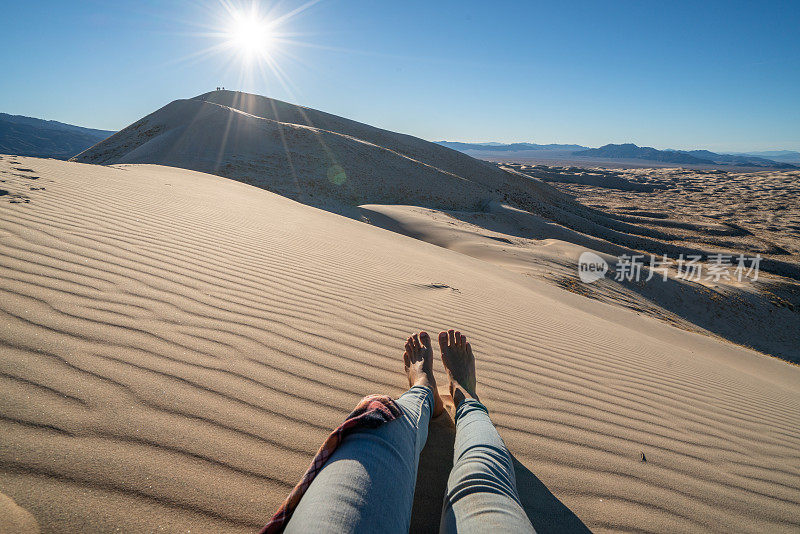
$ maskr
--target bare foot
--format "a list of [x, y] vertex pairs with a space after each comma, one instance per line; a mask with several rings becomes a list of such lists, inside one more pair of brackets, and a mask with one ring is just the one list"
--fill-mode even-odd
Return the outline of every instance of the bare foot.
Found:
[[443, 402], [438, 392], [433, 372], [433, 359], [432, 346], [430, 336], [423, 331], [408, 338], [405, 347], [405, 352], [403, 356], [405, 369], [410, 386], [420, 385], [429, 387], [433, 391], [434, 399], [434, 407], [432, 416], [436, 417], [442, 413], [443, 409]]
[[442, 361], [448, 375], [450, 392], [456, 407], [465, 399], [473, 399], [478, 400], [476, 393], [476, 380], [475, 361], [470, 344], [466, 341], [466, 337], [459, 332], [452, 329], [446, 332], [440, 332], [439, 339]]

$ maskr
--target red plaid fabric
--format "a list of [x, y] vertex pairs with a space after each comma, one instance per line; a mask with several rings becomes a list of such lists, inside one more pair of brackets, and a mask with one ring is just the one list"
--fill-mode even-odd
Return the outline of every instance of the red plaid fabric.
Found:
[[348, 434], [356, 430], [366, 428], [376, 428], [399, 417], [401, 413], [399, 406], [390, 397], [382, 395], [372, 395], [363, 398], [342, 424], [333, 431], [321, 446], [304, 475], [266, 525], [261, 529], [260, 534], [273, 534], [283, 532], [299, 502], [309, 486], [342, 441]]

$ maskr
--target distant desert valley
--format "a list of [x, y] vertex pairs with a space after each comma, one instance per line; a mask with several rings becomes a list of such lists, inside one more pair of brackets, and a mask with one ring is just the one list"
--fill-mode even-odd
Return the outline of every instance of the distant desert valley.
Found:
[[[571, 145], [436, 143], [260, 95], [220, 90], [169, 103], [114, 133], [3, 115], [0, 121], [0, 513], [0, 532], [256, 532], [296, 483], [324, 438], [365, 394], [404, 392], [401, 341], [412, 331], [460, 328], [474, 339], [482, 398], [514, 459], [522, 505], [538, 532], [798, 532], [800, 524], [800, 162], [791, 153], [723, 154], [706, 151], [661, 151], [629, 144], [594, 148]], [[447, 413], [434, 420], [420, 463], [411, 532], [429, 532], [437, 520], [452, 458], [453, 418]], [[579, 276], [586, 252], [608, 267], [603, 276], [588, 283]], [[639, 271], [628, 270], [630, 257], [640, 259]], [[689, 257], [697, 273], [686, 276]], [[735, 273], [739, 257], [748, 271]]]

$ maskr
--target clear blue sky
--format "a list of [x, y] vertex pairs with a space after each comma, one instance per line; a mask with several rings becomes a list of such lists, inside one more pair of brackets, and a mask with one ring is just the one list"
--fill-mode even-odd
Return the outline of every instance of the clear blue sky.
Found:
[[[282, 23], [279, 30], [292, 42], [279, 44], [273, 58], [290, 85], [284, 87], [271, 72], [242, 81], [239, 57], [228, 51], [184, 59], [221, 41], [207, 33], [224, 25], [225, 13], [218, 0], [55, 1], [3, 2], [0, 38], [0, 111], [107, 129], [119, 129], [172, 100], [201, 94], [222, 85], [278, 98], [431, 140], [577, 143], [591, 146], [628, 141], [659, 148], [705, 148], [716, 150], [800, 149], [800, 2], [749, 2], [579, 1], [565, 2], [321, 0]], [[306, 2], [262, 2], [262, 12], [286, 13]]]

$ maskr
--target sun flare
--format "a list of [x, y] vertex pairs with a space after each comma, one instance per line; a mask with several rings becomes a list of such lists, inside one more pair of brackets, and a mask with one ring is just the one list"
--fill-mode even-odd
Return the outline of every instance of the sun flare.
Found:
[[261, 56], [265, 56], [270, 53], [273, 43], [273, 32], [271, 26], [270, 21], [259, 17], [255, 12], [249, 13], [238, 13], [234, 16], [234, 20], [231, 28], [228, 33], [229, 43], [247, 57]]
[[179, 61], [198, 61], [218, 55], [224, 56], [219, 79], [235, 85], [240, 89], [266, 86], [275, 83], [291, 95], [294, 87], [285, 70], [286, 62], [299, 62], [298, 56], [290, 50], [299, 46], [316, 46], [303, 41], [297, 37], [312, 35], [306, 32], [300, 33], [293, 26], [293, 19], [322, 0], [307, 0], [301, 5], [287, 9], [286, 3], [270, 0], [210, 0], [208, 16], [210, 21], [202, 26], [208, 31], [196, 34], [205, 38], [212, 38], [215, 42], [206, 48], [194, 52]]

